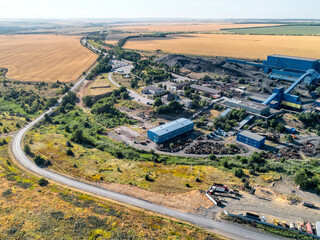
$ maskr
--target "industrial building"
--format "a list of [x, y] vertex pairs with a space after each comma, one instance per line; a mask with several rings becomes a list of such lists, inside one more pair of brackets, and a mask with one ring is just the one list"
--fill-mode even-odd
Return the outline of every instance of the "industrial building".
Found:
[[265, 116], [269, 115], [270, 111], [270, 107], [264, 104], [254, 102], [247, 100], [234, 98], [232, 99], [228, 99], [225, 101], [225, 105], [231, 107], [236, 108], [240, 108], [252, 113]]
[[175, 100], [176, 100], [177, 97], [173, 94], [169, 93], [170, 94], [167, 94], [163, 96], [162, 96], [161, 100], [163, 101], [161, 102], [169, 102]]
[[147, 94], [156, 95], [163, 93], [165, 90], [161, 88], [154, 86], [149, 86], [145, 88], [142, 91], [143, 94]]
[[318, 59], [296, 57], [279, 55], [270, 55], [267, 60], [262, 63], [264, 64], [231, 59], [227, 59], [226, 61], [231, 63], [240, 64], [251, 65], [259, 68], [263, 68], [265, 73], [269, 73], [269, 78], [274, 79], [278, 79], [293, 82], [291, 86], [287, 89], [283, 88], [275, 88], [272, 95], [262, 103], [276, 109], [282, 105], [296, 109], [301, 109], [302, 107], [299, 97], [291, 94], [290, 93], [295, 87], [302, 83], [306, 85], [315, 84], [320, 80], [320, 63]]
[[237, 141], [239, 141], [240, 142], [256, 148], [262, 148], [265, 144], [265, 137], [263, 137], [254, 133], [247, 131], [242, 131], [237, 134]]
[[170, 87], [171, 91], [173, 91], [184, 90], [182, 89], [186, 86], [188, 86], [192, 83], [188, 82], [185, 82], [181, 83], [175, 84]]
[[179, 102], [185, 106], [183, 107], [190, 108], [192, 107], [192, 100], [185, 98], [187, 99], [183, 99]]
[[199, 91], [200, 92], [205, 92], [213, 96], [218, 98], [218, 97], [222, 96], [220, 95], [220, 91], [210, 88], [206, 87], [200, 85], [192, 84], [190, 87], [195, 90]]
[[316, 83], [320, 78], [320, 62], [318, 59], [298, 57], [293, 56], [277, 55], [271, 55], [262, 63], [249, 62], [238, 60], [232, 59], [228, 59], [225, 61], [232, 63], [249, 65], [257, 67], [263, 69], [265, 73], [269, 74], [269, 79], [277, 79], [294, 82], [298, 80], [304, 74], [307, 72], [311, 73], [308, 75], [303, 77], [303, 83], [307, 85]]
[[171, 139], [178, 136], [191, 131], [194, 129], [194, 122], [188, 119], [182, 118], [172, 122], [159, 126], [150, 130], [148, 130], [148, 138], [156, 143], [162, 143]]

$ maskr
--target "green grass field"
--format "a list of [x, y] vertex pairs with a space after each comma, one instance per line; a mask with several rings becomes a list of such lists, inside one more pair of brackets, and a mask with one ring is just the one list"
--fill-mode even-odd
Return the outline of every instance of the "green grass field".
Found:
[[226, 30], [232, 33], [243, 34], [264, 35], [320, 35], [320, 26], [313, 25], [307, 26], [298, 26], [292, 25], [294, 26], [278, 26], [270, 27], [250, 28], [229, 29], [223, 29]]

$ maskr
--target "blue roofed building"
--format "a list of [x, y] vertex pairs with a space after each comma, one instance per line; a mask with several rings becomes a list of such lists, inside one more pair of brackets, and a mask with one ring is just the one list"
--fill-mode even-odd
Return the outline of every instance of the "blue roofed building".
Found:
[[156, 143], [162, 143], [167, 141], [178, 136], [191, 131], [194, 129], [194, 122], [188, 119], [184, 118], [179, 119], [171, 122], [157, 127], [152, 129], [148, 130], [148, 138]]

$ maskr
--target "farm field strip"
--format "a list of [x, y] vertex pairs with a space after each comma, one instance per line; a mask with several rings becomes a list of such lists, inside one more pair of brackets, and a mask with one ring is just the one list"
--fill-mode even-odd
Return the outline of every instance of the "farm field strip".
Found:
[[6, 76], [10, 79], [26, 81], [37, 81], [54, 82], [58, 80], [62, 82], [72, 82], [95, 61], [96, 55], [84, 47], [80, 43], [80, 37], [76, 36], [41, 35], [40, 35], [2, 35], [0, 38], [0, 66], [9, 70]]
[[278, 24], [242, 24], [220, 23], [187, 23], [173, 24], [167, 23], [165, 24], [147, 24], [143, 25], [123, 26], [116, 26], [111, 29], [120, 31], [136, 33], [147, 32], [193, 32], [214, 31], [218, 31], [226, 28], [230, 29], [235, 28], [248, 28], [255, 27], [274, 26]]
[[125, 44], [125, 48], [149, 51], [153, 51], [160, 49], [165, 52], [183, 54], [214, 56], [223, 56], [245, 58], [265, 58], [271, 54], [280, 54], [316, 58], [320, 58], [320, 37], [312, 36], [279, 36], [247, 35], [221, 34], [180, 34], [178, 35], [171, 35], [164, 38], [143, 38], [131, 39]]
[[273, 27], [267, 26], [269, 27], [257, 27], [249, 28], [229, 29], [224, 29], [224, 31], [227, 31], [232, 33], [241, 34], [247, 34], [268, 35], [320, 35], [320, 26], [271, 26]]

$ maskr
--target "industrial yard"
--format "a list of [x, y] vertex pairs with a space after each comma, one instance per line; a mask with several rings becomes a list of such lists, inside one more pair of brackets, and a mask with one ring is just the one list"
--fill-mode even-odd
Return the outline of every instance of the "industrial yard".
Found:
[[[35, 100], [30, 93], [21, 90], [23, 84], [6, 79], [7, 69], [0, 69], [3, 88], [10, 86], [10, 93], [2, 91], [3, 111], [8, 111], [5, 116], [23, 121], [6, 122], [4, 118], [0, 124], [5, 137], [18, 129], [49, 109], [43, 120], [35, 120], [39, 126], [28, 131], [23, 139], [23, 150], [36, 165], [45, 171], [70, 175], [74, 179], [105, 191], [109, 191], [181, 212], [219, 222], [232, 221], [243, 224], [248, 224], [272, 232], [280, 231], [282, 237], [298, 238], [302, 236], [309, 240], [320, 233], [319, 227], [320, 213], [320, 170], [319, 166], [320, 148], [320, 60], [308, 50], [300, 51], [295, 55], [282, 55], [290, 52], [277, 51], [273, 53], [260, 52], [253, 48], [248, 53], [253, 55], [242, 54], [243, 49], [224, 57], [222, 53], [206, 57], [169, 54], [160, 49], [146, 52], [126, 49], [130, 44], [155, 37], [161, 41], [166, 37], [170, 39], [179, 33], [154, 33], [147, 29], [146, 35], [134, 36], [125, 33], [125, 39], [121, 39], [121, 31], [117, 37], [119, 41], [111, 44], [114, 27], [106, 27], [97, 32], [91, 33], [80, 39], [83, 49], [97, 57], [97, 61], [88, 72], [83, 72], [81, 76], [82, 85], [62, 85], [59, 80], [49, 85], [44, 82], [35, 83], [30, 88], [50, 90], [58, 96], [66, 95], [58, 102], [53, 99]], [[259, 39], [266, 36], [235, 35], [230, 38], [229, 33], [218, 38], [245, 39]], [[31, 108], [32, 102], [44, 105], [41, 109]], [[208, 24], [198, 24], [199, 28], [213, 27]], [[198, 33], [188, 33], [189, 41], [197, 40], [190, 36]], [[215, 39], [217, 33], [204, 33]], [[172, 29], [189, 27], [176, 24]], [[137, 27], [143, 33], [146, 26]], [[18, 107], [25, 111], [18, 114]], [[277, 26], [269, 23], [267, 27]], [[302, 49], [311, 49], [311, 45]], [[150, 24], [150, 29], [157, 29]], [[274, 39], [280, 36], [269, 36]], [[76, 92], [68, 92], [70, 88]], [[16, 105], [8, 105], [13, 101]]]
[[[167, 116], [150, 112], [141, 112], [137, 109], [132, 116], [139, 120], [139, 132], [136, 128], [130, 129], [119, 128], [110, 133], [110, 137], [117, 141], [121, 141], [138, 149], [152, 151], [161, 154], [168, 154], [176, 156], [209, 158], [226, 157], [232, 156], [243, 157], [251, 156], [254, 152], [258, 152], [263, 159], [275, 161], [302, 161], [319, 156], [320, 140], [317, 129], [308, 128], [304, 115], [317, 116], [319, 110], [317, 101], [320, 64], [319, 60], [306, 58], [277, 55], [268, 56], [267, 61], [253, 62], [236, 59], [227, 59], [203, 60], [208, 68], [217, 75], [208, 74], [200, 79], [194, 79], [190, 77], [194, 66], [185, 62], [181, 67], [185, 73], [180, 75], [186, 77], [182, 82], [173, 78], [170, 82], [160, 82], [143, 88], [141, 92], [145, 97], [155, 100], [162, 99], [162, 104], [168, 106], [170, 102], [179, 102], [184, 108], [184, 113], [190, 112], [190, 117], [182, 118], [175, 114], [171, 114]], [[307, 195], [290, 183], [286, 188], [280, 187], [282, 181], [267, 186], [253, 185], [240, 189], [241, 194], [237, 195], [223, 194], [215, 192], [209, 199], [213, 201], [215, 207], [204, 210], [205, 214], [217, 215], [223, 209], [240, 215], [244, 212], [253, 212], [260, 215], [259, 222], [265, 222], [275, 228], [279, 226], [288, 229], [297, 229], [312, 234], [316, 234], [316, 223], [319, 219], [318, 206], [313, 205], [320, 200], [314, 195]], [[168, 59], [174, 64], [173, 59], [183, 57], [174, 55], [159, 58], [155, 61], [164, 62]], [[202, 106], [195, 106], [194, 96], [188, 93], [199, 95], [199, 100], [206, 103]], [[175, 96], [170, 99], [162, 97], [168, 94]], [[315, 203], [307, 203], [308, 198]], [[184, 57], [191, 62], [192, 58]], [[306, 211], [308, 204], [311, 209]], [[295, 207], [297, 214], [293, 214]]]

